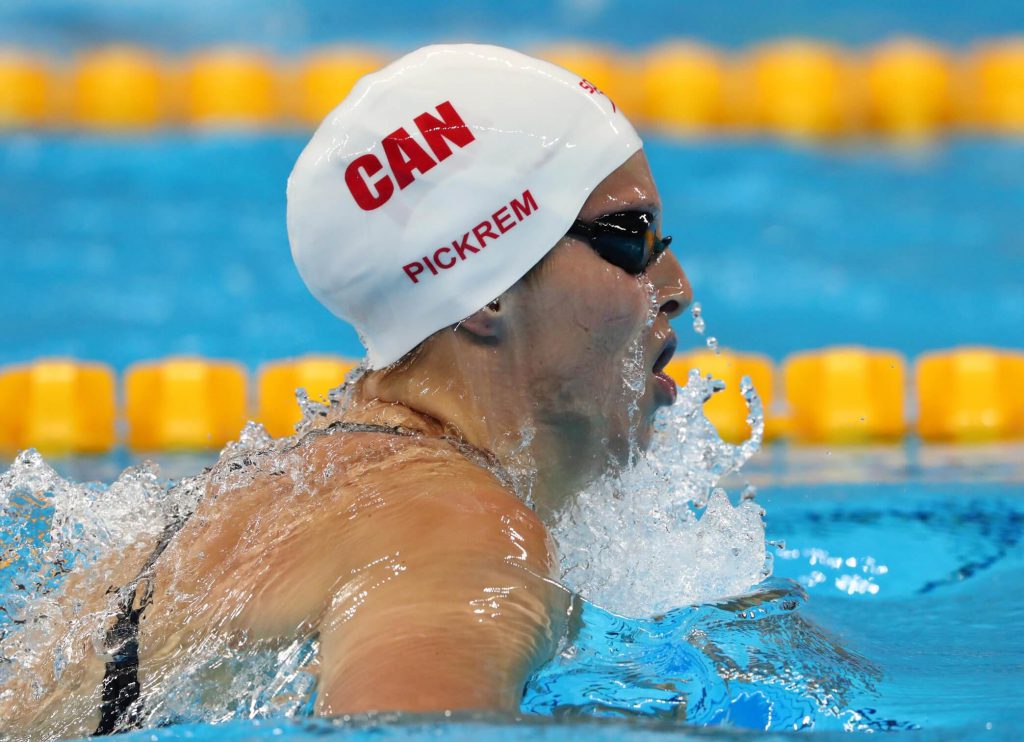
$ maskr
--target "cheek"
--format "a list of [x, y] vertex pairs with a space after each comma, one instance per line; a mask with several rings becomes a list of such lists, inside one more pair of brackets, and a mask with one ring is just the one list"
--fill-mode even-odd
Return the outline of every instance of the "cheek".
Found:
[[646, 291], [637, 279], [614, 269], [609, 269], [602, 280], [591, 285], [587, 291], [581, 293], [579, 302], [572, 306], [572, 322], [585, 331], [595, 351], [613, 353], [626, 350], [630, 344], [640, 333], [646, 324], [648, 303]]
[[649, 301], [646, 290], [638, 280], [615, 269], [602, 270], [593, 272], [592, 280], [581, 286], [567, 287], [567, 295], [573, 298], [562, 307], [562, 315], [558, 323], [564, 330], [560, 333], [564, 346], [563, 357], [576, 376], [604, 376], [618, 385], [623, 362], [646, 325]]
[[644, 336], [650, 309], [650, 290], [645, 283], [605, 262], [586, 246], [569, 243], [556, 248], [542, 267], [543, 273], [516, 299], [519, 311], [515, 325], [522, 332], [514, 343], [524, 362], [520, 372], [540, 395], [553, 399], [572, 397], [578, 407], [580, 394], [589, 399], [589, 405], [622, 389], [625, 364], [636, 348], [636, 340]]

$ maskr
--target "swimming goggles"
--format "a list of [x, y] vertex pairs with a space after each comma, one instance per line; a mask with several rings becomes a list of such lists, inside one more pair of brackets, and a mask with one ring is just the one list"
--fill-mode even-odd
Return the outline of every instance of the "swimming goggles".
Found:
[[591, 222], [576, 220], [570, 228], [566, 235], [585, 240], [605, 260], [633, 275], [640, 275], [669, 245], [672, 238], [668, 236], [657, 238], [654, 215], [645, 211], [632, 210], [617, 212], [601, 216]]

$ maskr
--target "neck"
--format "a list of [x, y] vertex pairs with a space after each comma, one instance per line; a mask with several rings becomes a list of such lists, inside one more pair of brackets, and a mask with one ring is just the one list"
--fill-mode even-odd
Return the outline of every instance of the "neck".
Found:
[[[426, 431], [443, 432], [456, 437], [492, 456], [508, 474], [518, 494], [533, 506], [543, 520], [550, 524], [560, 507], [578, 492], [605, 462], [595, 460], [596, 456], [582, 456], [589, 431], [587, 426], [566, 416], [546, 414], [521, 386], [523, 382], [497, 363], [472, 363], [461, 357], [461, 364], [437, 364], [421, 358], [405, 369], [370, 372], [361, 379], [353, 400], [359, 406], [383, 403], [399, 408], [397, 414], [413, 420]], [[471, 376], [463, 369], [471, 369]]]

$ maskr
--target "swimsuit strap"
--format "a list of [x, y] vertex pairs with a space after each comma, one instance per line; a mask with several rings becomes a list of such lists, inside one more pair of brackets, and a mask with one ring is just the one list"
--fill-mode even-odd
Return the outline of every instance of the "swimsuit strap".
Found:
[[352, 422], [339, 420], [329, 424], [324, 432], [338, 430], [345, 432], [369, 432], [402, 436], [404, 437], [435, 438], [449, 443], [461, 454], [472, 463], [492, 473], [507, 489], [514, 490], [512, 478], [493, 454], [469, 443], [456, 435], [444, 433], [433, 437], [418, 430], [399, 425], [389, 426], [370, 423]]
[[397, 435], [408, 437], [423, 436], [422, 432], [417, 430], [398, 425], [394, 426], [390, 426], [368, 423], [345, 421], [340, 420], [330, 423], [325, 430], [339, 430], [343, 432], [368, 432]]
[[184, 525], [191, 513], [183, 517], [174, 519], [166, 525], [156, 546], [134, 580], [118, 590], [120, 610], [113, 624], [105, 633], [105, 645], [111, 658], [106, 662], [101, 694], [100, 721], [93, 736], [107, 735], [139, 728], [142, 723], [141, 689], [138, 677], [139, 651], [139, 620], [152, 601], [153, 591], [152, 574], [157, 561], [173, 537]]

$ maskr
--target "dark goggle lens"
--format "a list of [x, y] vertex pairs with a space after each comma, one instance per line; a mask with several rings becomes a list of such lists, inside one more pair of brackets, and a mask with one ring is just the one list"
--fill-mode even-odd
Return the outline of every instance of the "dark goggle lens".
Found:
[[581, 229], [581, 224], [577, 223], [571, 233], [586, 237], [595, 251], [604, 259], [631, 274], [638, 275], [669, 245], [670, 236], [658, 240], [653, 215], [647, 212], [633, 211], [626, 211], [603, 216]]

